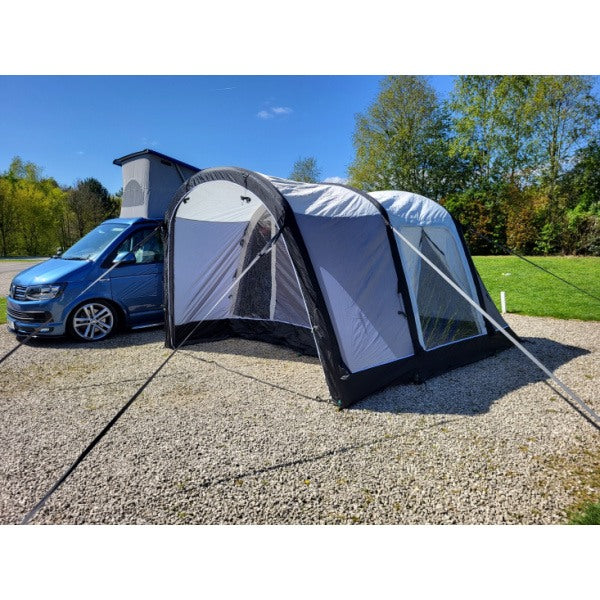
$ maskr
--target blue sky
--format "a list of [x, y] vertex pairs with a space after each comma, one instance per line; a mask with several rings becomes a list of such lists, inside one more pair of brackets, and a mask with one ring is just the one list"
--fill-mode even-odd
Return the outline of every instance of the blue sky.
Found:
[[[13, 156], [18, 155], [43, 167], [45, 176], [53, 176], [60, 184], [71, 185], [78, 179], [95, 176], [114, 194], [121, 186], [121, 171], [111, 163], [114, 158], [145, 148], [151, 148], [200, 167], [234, 165], [283, 177], [288, 176], [296, 158], [315, 155], [324, 177], [347, 177], [347, 168], [354, 156], [352, 141], [355, 113], [364, 111], [377, 95], [380, 76], [76, 76], [64, 77], [42, 76], [0, 77], [0, 172], [6, 170]], [[429, 80], [443, 98], [452, 88], [453, 76], [435, 76]]]

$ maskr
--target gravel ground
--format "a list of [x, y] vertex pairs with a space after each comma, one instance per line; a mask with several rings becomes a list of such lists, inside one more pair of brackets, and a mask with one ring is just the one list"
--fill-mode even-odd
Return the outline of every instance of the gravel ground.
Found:
[[[600, 431], [579, 415], [516, 349], [430, 380], [422, 385], [396, 385], [343, 412], [325, 401], [329, 398], [319, 362], [279, 347], [240, 339], [186, 347], [175, 357], [39, 513], [33, 523], [200, 523], [383, 523], [387, 524], [448, 523], [564, 523], [567, 508], [584, 495], [600, 494], [588, 478], [600, 452]], [[17, 523], [167, 355], [162, 328], [121, 335], [89, 346], [65, 341], [37, 342], [18, 351], [0, 366], [0, 523]], [[600, 323], [511, 316], [507, 321], [528, 342], [527, 347], [599, 412]], [[16, 338], [0, 326], [0, 353], [12, 348]]]

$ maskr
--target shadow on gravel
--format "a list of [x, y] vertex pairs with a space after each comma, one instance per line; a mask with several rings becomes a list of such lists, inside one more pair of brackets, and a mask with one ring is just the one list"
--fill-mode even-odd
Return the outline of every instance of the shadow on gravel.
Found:
[[[165, 337], [164, 326], [158, 326], [151, 328], [119, 332], [104, 340], [89, 343], [87, 342], [78, 342], [67, 336], [56, 338], [32, 338], [27, 341], [25, 345], [34, 347], [54, 349], [112, 349], [137, 346], [155, 343], [159, 342], [164, 343]], [[15, 337], [15, 345], [19, 339]]]
[[[487, 412], [495, 401], [509, 393], [532, 383], [546, 380], [545, 374], [525, 357], [515, 347], [497, 355], [434, 377], [419, 385], [411, 384], [400, 384], [386, 388], [346, 410], [364, 410], [372, 412], [473, 415]], [[267, 343], [231, 338], [225, 340], [193, 344], [182, 348], [182, 353], [205, 363], [210, 363], [243, 378], [249, 378], [308, 400], [332, 403], [330, 399], [315, 398], [285, 386], [284, 381], [260, 379], [211, 360], [207, 360], [195, 354], [201, 352], [290, 361], [307, 364], [315, 364], [318, 359], [296, 353], [289, 349]], [[120, 333], [106, 340], [91, 344], [74, 342], [67, 339], [53, 340], [29, 340], [28, 345], [50, 348], [92, 349], [96, 350], [148, 345], [164, 342], [164, 328], [158, 327], [152, 329]], [[544, 364], [552, 371], [578, 357], [590, 353], [588, 349], [562, 344], [551, 339], [530, 337], [521, 339], [526, 347]], [[127, 382], [142, 382], [143, 378], [132, 378]]]
[[319, 364], [319, 358], [299, 353], [286, 347], [260, 341], [237, 338], [228, 338], [223, 340], [201, 342], [182, 347], [182, 350], [191, 351], [235, 355], [261, 359], [284, 360], [309, 364]]
[[[301, 354], [288, 348], [264, 342], [237, 338], [228, 338], [223, 340], [200, 342], [183, 346], [181, 350], [196, 352], [206, 352], [250, 357], [262, 359], [285, 360], [310, 364], [318, 364], [318, 358]], [[71, 338], [66, 336], [59, 338], [32, 338], [26, 342], [26, 346], [54, 349], [113, 349], [157, 343], [165, 344], [165, 331], [163, 325], [147, 329], [130, 330], [119, 332], [104, 340], [91, 343], [75, 341]], [[15, 345], [18, 340], [15, 336]]]
[[[458, 368], [430, 379], [422, 384], [400, 384], [389, 387], [352, 406], [348, 410], [365, 410], [374, 412], [473, 415], [487, 412], [495, 401], [507, 394], [528, 384], [546, 380], [545, 374], [514, 348], [466, 366]], [[260, 358], [282, 359], [314, 364], [317, 359], [292, 353], [288, 350], [270, 344], [233, 339], [184, 347], [185, 354], [206, 363], [210, 363], [245, 378], [249, 378], [309, 400], [333, 403], [330, 399], [313, 398], [285, 386], [283, 382], [260, 379], [220, 364], [194, 355], [194, 351], [208, 351], [212, 353], [235, 354]], [[536, 357], [552, 371], [578, 357], [590, 353], [587, 349], [567, 345], [545, 338], [522, 338], [522, 342]]]
[[194, 359], [202, 363], [216, 366], [219, 368], [243, 378], [251, 380], [278, 390], [286, 392], [311, 401], [328, 403], [334, 405], [334, 404], [330, 398], [324, 399], [318, 396], [313, 397], [283, 385], [260, 378], [226, 366], [214, 360], [206, 359], [189, 352], [182, 350], [183, 355]]
[[218, 478], [210, 479], [189, 487], [204, 488], [234, 482], [239, 480], [256, 476], [281, 469], [310, 463], [362, 449], [393, 442], [418, 432], [443, 426], [461, 420], [460, 418], [451, 419], [445, 418], [430, 424], [412, 429], [395, 435], [388, 435], [384, 437], [336, 448], [311, 456], [280, 462], [276, 464], [249, 470], [241, 473], [233, 474]]
[[[431, 414], [457, 414], [470, 415], [488, 412], [493, 403], [507, 394], [532, 383], [547, 380], [546, 375], [516, 348], [511, 348], [496, 355], [466, 366], [455, 369], [428, 380], [422, 384], [401, 384], [387, 388], [352, 406], [349, 410], [364, 410], [378, 412]], [[578, 357], [591, 353], [587, 349], [563, 344], [546, 338], [530, 338], [520, 338], [526, 348], [548, 368], [552, 371]]]

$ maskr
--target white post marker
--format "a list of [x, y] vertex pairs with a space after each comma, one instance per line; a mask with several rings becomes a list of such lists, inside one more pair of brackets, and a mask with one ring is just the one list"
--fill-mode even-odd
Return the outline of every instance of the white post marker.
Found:
[[500, 294], [501, 310], [502, 314], [505, 314], [507, 312], [506, 309], [506, 296], [504, 291], [501, 291]]

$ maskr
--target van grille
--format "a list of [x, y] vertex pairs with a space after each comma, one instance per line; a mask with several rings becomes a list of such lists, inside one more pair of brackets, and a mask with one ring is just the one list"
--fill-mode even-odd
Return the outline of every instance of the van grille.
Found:
[[46, 311], [22, 311], [14, 309], [11, 307], [7, 307], [7, 314], [12, 318], [19, 321], [26, 321], [30, 322], [43, 323], [51, 320], [52, 316], [50, 312]]

